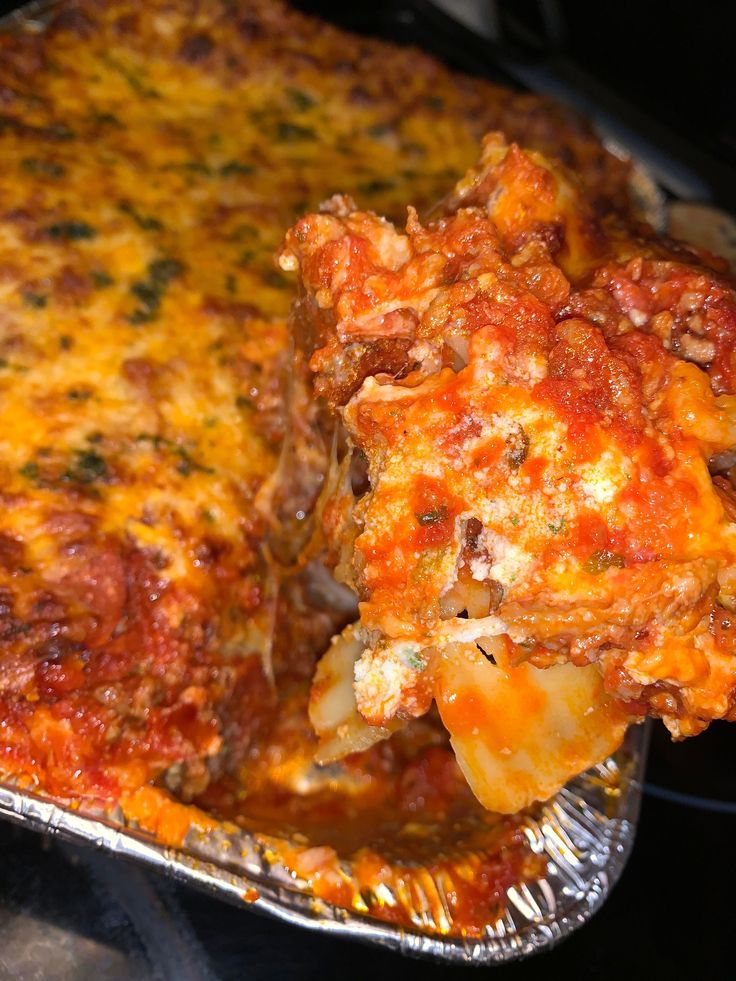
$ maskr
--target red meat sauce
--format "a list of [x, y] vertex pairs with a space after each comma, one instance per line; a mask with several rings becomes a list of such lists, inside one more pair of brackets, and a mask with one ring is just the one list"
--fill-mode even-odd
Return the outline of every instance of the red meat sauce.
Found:
[[[233, 690], [240, 692], [261, 673], [259, 658], [218, 656], [212, 639], [216, 628], [209, 595], [169, 581], [155, 556], [110, 539], [91, 538], [93, 529], [80, 514], [50, 518], [59, 546], [61, 576], [36, 588], [17, 587], [18, 577], [25, 578], [22, 551], [5, 564], [0, 627], [6, 651], [0, 706], [3, 769], [34, 785], [37, 780], [48, 794], [104, 802], [157, 777], [173, 762], [183, 761], [195, 775], [201, 759], [214, 756], [221, 749], [226, 706]], [[239, 584], [236, 569], [228, 569], [224, 555], [213, 561], [221, 573], [207, 588], [225, 590], [238, 617], [251, 616], [261, 603], [258, 577], [252, 574]]]
[[[724, 261], [673, 243], [666, 258], [645, 259], [638, 257], [627, 262], [607, 262], [571, 295], [567, 309], [590, 319], [601, 327], [609, 338], [629, 330], [632, 324], [644, 327], [673, 353], [695, 360], [707, 370], [715, 394], [736, 392], [736, 304], [733, 291], [733, 280]], [[700, 349], [691, 347], [692, 339], [702, 343]], [[679, 261], [681, 254], [691, 264]], [[701, 347], [704, 340], [709, 346]]]
[[[411, 733], [405, 733], [364, 753], [350, 755], [335, 768], [330, 786], [296, 795], [261, 775], [257, 754], [250, 759], [238, 779], [228, 778], [211, 785], [197, 802], [206, 812], [232, 821], [256, 834], [268, 828], [267, 848], [298, 877], [306, 879], [315, 897], [413, 929], [415, 912], [426, 900], [429, 879], [444, 883], [448, 920], [442, 932], [463, 936], [478, 936], [503, 908], [508, 888], [544, 871], [544, 859], [529, 856], [521, 817], [503, 818], [484, 811], [469, 791], [444, 735], [424, 722]], [[394, 904], [386, 902], [385, 889], [397, 899]], [[272, 751], [275, 737], [272, 731], [267, 739]]]

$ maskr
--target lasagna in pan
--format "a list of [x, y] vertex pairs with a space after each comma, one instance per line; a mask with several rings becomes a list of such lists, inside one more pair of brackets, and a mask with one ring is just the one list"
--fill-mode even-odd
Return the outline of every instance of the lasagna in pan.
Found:
[[[0, 403], [0, 766], [4, 779], [83, 807], [114, 807], [170, 844], [191, 824], [220, 820], [301, 835], [291, 866], [336, 903], [408, 923], [413, 873], [407, 854], [440, 870], [453, 888], [449, 931], [478, 934], [508, 886], [534, 871], [512, 812], [612, 751], [630, 722], [656, 714], [679, 738], [733, 711], [732, 594], [733, 294], [716, 260], [654, 238], [636, 223], [628, 195], [629, 165], [608, 153], [583, 121], [543, 99], [453, 74], [422, 53], [352, 36], [274, 2], [69, 0], [39, 20], [0, 34]], [[392, 874], [409, 898], [391, 906], [379, 899]], [[339, 862], [357, 855], [349, 889]], [[470, 171], [484, 133], [492, 132], [479, 167]]]
[[[319, 489], [324, 455], [314, 411], [296, 377], [285, 399], [290, 360], [286, 322], [292, 287], [272, 258], [288, 225], [338, 188], [397, 218], [408, 199], [429, 208], [471, 162], [482, 131], [494, 126], [573, 161], [601, 210], [626, 210], [627, 165], [604, 151], [585, 125], [545, 101], [453, 75], [425, 55], [352, 36], [272, 2], [135, 3], [72, 0], [57, 7], [45, 26], [0, 35], [0, 288], [1, 292], [0, 381], [4, 426], [0, 441], [0, 617], [0, 757], [5, 772], [56, 795], [112, 802], [156, 780], [188, 800], [240, 763], [279, 713], [286, 690], [306, 684], [315, 658], [346, 614], [314, 607], [299, 580], [283, 585], [298, 551], [306, 512]], [[284, 443], [299, 456], [298, 473], [284, 461]]]

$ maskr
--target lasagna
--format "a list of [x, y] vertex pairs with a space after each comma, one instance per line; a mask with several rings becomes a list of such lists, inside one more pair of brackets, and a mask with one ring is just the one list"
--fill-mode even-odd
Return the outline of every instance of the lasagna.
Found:
[[731, 483], [717, 474], [736, 442], [736, 296], [718, 259], [663, 240], [612, 213], [599, 220], [582, 187], [560, 164], [493, 134], [484, 141], [483, 156], [447, 197], [440, 213], [424, 221], [412, 206], [403, 230], [341, 195], [299, 221], [287, 235], [280, 267], [299, 271], [301, 295], [292, 312], [295, 337], [308, 354], [316, 391], [334, 411], [347, 442], [321, 502], [321, 524], [337, 573], [360, 599], [360, 620], [332, 646], [316, 675], [310, 708], [325, 761], [385, 738], [436, 704], [464, 773], [482, 804], [508, 813], [553, 793], [572, 776], [606, 756], [619, 744], [627, 725], [648, 715], [661, 718], [676, 739], [736, 713], [736, 661], [731, 614], [736, 598], [736, 524]]
[[[301, 835], [290, 861], [318, 896], [411, 926], [413, 896], [426, 896], [426, 867], [439, 870], [452, 898], [437, 917], [447, 932], [479, 935], [509, 886], [538, 871], [517, 820], [491, 814], [473, 801], [433, 710], [407, 725], [403, 703], [393, 715], [362, 698], [359, 719], [351, 682], [355, 660], [367, 666], [365, 625], [350, 628], [332, 648], [329, 639], [356, 616], [352, 593], [329, 580], [323, 560], [358, 585], [350, 535], [338, 531], [347, 476], [322, 487], [333, 435], [322, 406], [308, 391], [304, 360], [328, 343], [315, 379], [320, 392], [340, 406], [387, 371], [399, 379], [433, 348], [397, 329], [420, 318], [408, 300], [359, 351], [319, 335], [293, 349], [287, 319], [295, 289], [273, 258], [286, 229], [339, 189], [362, 206], [400, 222], [407, 200], [427, 213], [472, 164], [483, 132], [496, 129], [575, 171], [590, 208], [592, 226], [605, 215], [629, 221], [629, 164], [606, 152], [584, 121], [545, 100], [452, 73], [419, 51], [352, 36], [271, 0], [150, 0], [68, 0], [0, 31], [0, 384], [4, 424], [0, 444], [0, 765], [2, 778], [83, 807], [115, 807], [169, 844], [179, 844], [192, 821], [207, 829], [226, 817], [245, 827]], [[675, 352], [706, 360], [716, 384], [728, 390], [727, 313], [708, 275], [667, 273], [647, 259], [638, 278], [621, 252], [598, 278], [568, 297], [590, 321], [621, 304], [648, 318]], [[427, 610], [460, 608], [497, 610], [492, 578], [474, 522], [462, 518], [428, 487], [420, 508]], [[463, 573], [452, 598], [430, 558], [451, 526], [480, 580]], [[539, 253], [539, 286], [533, 286], [533, 242], [514, 289], [537, 291], [542, 308], [561, 292], [564, 275]], [[600, 699], [601, 751], [615, 743], [623, 724], [617, 702], [604, 701], [597, 668], [579, 675]], [[307, 714], [315, 661], [329, 647], [314, 686], [338, 697], [312, 704], [336, 721], [331, 748], [323, 719], [320, 748]], [[415, 716], [429, 698], [403, 676], [397, 691]], [[367, 249], [379, 231], [406, 253], [409, 245], [373, 217], [364, 226]], [[313, 533], [311, 511], [325, 519], [327, 537]], [[544, 217], [536, 238], [560, 236]], [[356, 753], [344, 758], [346, 717]], [[334, 432], [335, 456], [345, 457], [342, 433]], [[345, 856], [354, 859], [355, 878], [345, 879]], [[354, 282], [363, 267], [346, 264], [345, 275]], [[472, 605], [457, 590], [467, 587], [480, 597]], [[410, 410], [408, 381], [396, 393]], [[521, 429], [515, 452], [525, 475]], [[710, 437], [715, 449], [728, 442], [720, 430]], [[470, 243], [458, 251], [457, 270], [469, 256]], [[564, 663], [543, 677], [563, 677]]]

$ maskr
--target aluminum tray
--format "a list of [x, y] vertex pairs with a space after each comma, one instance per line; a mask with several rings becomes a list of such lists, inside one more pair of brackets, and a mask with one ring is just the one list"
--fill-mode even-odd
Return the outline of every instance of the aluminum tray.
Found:
[[[632, 727], [621, 749], [614, 756], [574, 780], [554, 798], [524, 815], [523, 828], [530, 852], [547, 858], [547, 875], [510, 888], [505, 909], [478, 940], [428, 934], [427, 929], [443, 929], [443, 924], [428, 922], [429, 902], [416, 911], [416, 929], [407, 929], [331, 905], [314, 897], [307, 882], [294, 876], [274, 858], [273, 838], [244, 832], [229, 833], [223, 829], [207, 833], [191, 828], [181, 849], [166, 848], [149, 836], [106, 815], [84, 813], [5, 784], [0, 786], [0, 817], [33, 829], [135, 861], [220, 898], [313, 930], [380, 945], [405, 954], [449, 962], [489, 966], [517, 959], [551, 946], [585, 923], [599, 907], [622, 872], [632, 847], [639, 810], [648, 736], [646, 726]], [[442, 883], [434, 881], [434, 886], [442, 899]]]
[[[265, 829], [260, 833], [234, 832], [223, 826], [207, 833], [192, 825], [181, 848], [164, 847], [151, 835], [125, 823], [118, 813], [87, 812], [0, 782], [0, 818], [78, 844], [91, 845], [107, 853], [136, 862], [230, 902], [316, 931], [379, 945], [408, 955], [448, 963], [494, 965], [522, 958], [553, 945], [585, 923], [602, 904], [624, 868], [634, 841], [648, 741], [647, 726], [632, 727], [618, 753], [569, 783], [555, 798], [524, 813], [521, 823], [530, 855], [546, 859], [545, 877], [527, 879], [508, 890], [505, 906], [479, 939], [451, 936], [445, 880], [424, 874], [425, 898], [413, 908], [411, 929], [338, 907], [313, 896], [308, 882], [297, 877], [278, 861], [278, 840]], [[0, 29], [42, 31], [47, 15], [60, 5], [58, 0], [36, 0], [0, 21]], [[661, 227], [662, 201], [655, 183], [636, 167], [632, 191], [652, 223]], [[428, 5], [416, 3], [410, 25], [418, 30], [417, 43], [422, 44], [421, 15]], [[381, 30], [380, 12], [371, 33], [394, 33]], [[351, 862], [344, 858], [341, 865], [348, 875]], [[433, 18], [423, 26], [433, 30]]]

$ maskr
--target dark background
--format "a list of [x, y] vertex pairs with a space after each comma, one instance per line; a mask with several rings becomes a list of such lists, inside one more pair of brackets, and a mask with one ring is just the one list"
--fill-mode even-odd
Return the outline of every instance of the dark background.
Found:
[[[556, 93], [619, 126], [634, 151], [651, 160], [666, 186], [676, 191], [686, 174], [692, 194], [736, 210], [736, 127], [732, 4], [708, 2], [683, 7], [647, 0], [629, 4], [605, 0], [512, 0], [497, 4], [479, 2], [492, 42], [475, 39], [434, 15], [429, 3], [333, 2], [300, 3], [355, 28], [421, 44], [459, 67], [513, 82], [534, 77], [537, 87]], [[0, 830], [0, 978], [113, 981], [236, 979], [422, 979], [472, 977], [467, 969], [445, 969], [287, 927], [179, 887], [121, 862], [4, 825]], [[721, 724], [696, 740], [673, 747], [661, 726], [655, 730], [637, 840], [629, 865], [601, 912], [589, 924], [557, 948], [533, 960], [494, 970], [498, 977], [516, 979], [734, 978], [732, 874], [736, 868], [736, 785], [732, 764], [736, 734]], [[457, 0], [458, 15], [469, 3]], [[0, 2], [0, 12], [16, 6]]]
[[[420, 45], [461, 70], [488, 75], [496, 80], [545, 92], [581, 110], [648, 167], [666, 188], [681, 197], [712, 202], [736, 212], [736, 88], [733, 71], [736, 3], [704, 0], [696, 4], [664, 3], [660, 0], [446, 0], [352, 0], [291, 0], [295, 5], [353, 29]], [[460, 20], [475, 24], [475, 37], [466, 29], [455, 29], [437, 4]]]
[[634, 4], [613, 0], [541, 2], [534, 0], [515, 0], [502, 4], [502, 20], [532, 47], [561, 52], [622, 97], [668, 126], [682, 138], [693, 141], [703, 149], [736, 164], [736, 114], [733, 103], [736, 92], [733, 67], [734, 19], [732, 3], [673, 4], [654, 0], [641, 0]]

